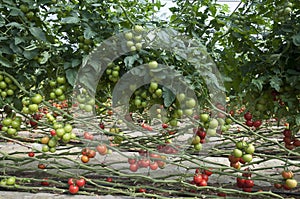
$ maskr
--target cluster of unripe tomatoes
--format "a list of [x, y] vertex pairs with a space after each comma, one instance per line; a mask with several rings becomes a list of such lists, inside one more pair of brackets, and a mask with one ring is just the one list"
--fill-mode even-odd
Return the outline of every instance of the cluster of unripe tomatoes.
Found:
[[236, 147], [229, 156], [230, 166], [236, 169], [240, 169], [241, 166], [240, 163], [244, 164], [247, 163], [251, 162], [253, 158], [253, 153], [255, 152], [255, 148], [253, 144], [245, 142], [246, 141], [240, 141], [236, 143]]
[[124, 36], [127, 41], [126, 44], [130, 51], [142, 50], [142, 40], [143, 38], [141, 34], [144, 30], [143, 26], [137, 25], [135, 26], [134, 26], [132, 31], [126, 32]]
[[50, 92], [50, 96], [49, 96], [52, 100], [56, 99], [60, 101], [64, 101], [66, 98], [65, 91], [66, 93], [68, 85], [65, 77], [64, 76], [60, 76], [55, 79], [57, 80], [50, 80], [49, 83], [50, 88], [51, 86], [52, 91]]
[[6, 97], [13, 96], [17, 87], [9, 77], [5, 76], [0, 74], [0, 93], [2, 98], [5, 99]]

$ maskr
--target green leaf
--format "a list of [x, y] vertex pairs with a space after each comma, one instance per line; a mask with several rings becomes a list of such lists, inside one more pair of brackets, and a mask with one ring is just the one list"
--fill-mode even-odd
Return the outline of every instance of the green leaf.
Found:
[[138, 54], [133, 54], [135, 55], [125, 57], [124, 61], [125, 65], [127, 68], [127, 69], [131, 69], [133, 66], [134, 62], [138, 60], [139, 56]]
[[296, 114], [295, 121], [297, 126], [299, 126], [300, 124], [300, 114], [298, 114], [297, 116]]
[[252, 79], [251, 83], [255, 85], [258, 89], [260, 92], [262, 90], [264, 81], [263, 81], [260, 79]]
[[299, 46], [300, 46], [300, 33], [296, 34], [298, 35], [295, 35], [292, 37], [294, 45]]
[[6, 57], [0, 56], [0, 65], [1, 65], [7, 68], [11, 68], [12, 66], [8, 59], [4, 58]]
[[77, 70], [73, 69], [70, 69], [66, 70], [66, 76], [68, 81], [71, 86], [74, 86], [75, 81], [77, 77]]
[[271, 80], [270, 78], [270, 83], [271, 87], [275, 89], [275, 90], [279, 92], [280, 88], [280, 87], [282, 84], [282, 79], [280, 79], [280, 78], [276, 76], [272, 76]]
[[36, 37], [36, 39], [41, 40], [46, 42], [47, 41], [46, 36], [42, 29], [37, 27], [33, 27], [29, 28], [29, 30], [34, 37]]
[[77, 17], [65, 17], [67, 18], [63, 18], [61, 21], [61, 23], [73, 24], [76, 23], [80, 22], [80, 19]]
[[90, 27], [87, 27], [84, 31], [84, 38], [89, 39], [95, 36], [96, 34], [96, 33], [92, 31]]
[[165, 87], [162, 88], [163, 92], [164, 106], [166, 107], [170, 107], [176, 98], [175, 94], [169, 89]]

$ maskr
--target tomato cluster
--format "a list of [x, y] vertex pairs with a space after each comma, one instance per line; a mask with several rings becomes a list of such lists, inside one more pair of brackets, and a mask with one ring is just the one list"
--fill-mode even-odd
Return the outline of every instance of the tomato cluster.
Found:
[[86, 184], [86, 180], [83, 178], [78, 179], [70, 178], [69, 178], [68, 182], [69, 188], [69, 192], [72, 194], [76, 194], [79, 190], [79, 188], [84, 187]]
[[129, 165], [130, 163], [129, 169], [130, 171], [135, 172], [140, 168], [149, 168], [152, 170], [157, 170], [158, 168], [162, 169], [164, 168], [166, 163], [164, 161], [166, 157], [155, 153], [148, 153], [145, 151], [140, 151], [140, 156], [135, 158], [129, 158], [128, 161]]
[[13, 96], [15, 93], [15, 89], [16, 91], [17, 87], [9, 77], [5, 76], [0, 74], [0, 93], [2, 98], [5, 99], [6, 97]]
[[143, 39], [141, 34], [144, 30], [143, 26], [137, 25], [135, 26], [134, 26], [132, 31], [126, 32], [124, 36], [127, 41], [126, 44], [130, 51], [142, 50], [142, 40]]
[[96, 151], [92, 149], [87, 148], [83, 148], [81, 152], [82, 156], [81, 155], [81, 160], [84, 164], [85, 163], [89, 162], [90, 159], [95, 157], [96, 155]]
[[193, 179], [191, 182], [191, 184], [194, 184], [198, 186], [207, 186], [207, 183], [209, 179], [209, 175], [210, 177], [213, 173], [211, 169], [196, 169], [195, 172]]
[[[60, 140], [64, 143], [66, 143], [70, 142], [71, 139], [75, 139], [76, 137], [76, 135], [73, 131], [72, 133], [73, 128], [72, 125], [67, 123], [65, 124], [58, 122], [54, 119], [53, 122], [53, 128], [54, 129], [50, 130], [50, 136], [45, 136], [42, 138], [41, 139], [41, 144], [43, 144], [42, 150], [43, 152], [47, 152], [49, 151], [53, 153], [56, 151], [56, 148]], [[49, 113], [47, 113], [46, 116], [47, 118], [52, 120], [54, 117]]]
[[25, 114], [33, 114], [38, 112], [39, 110], [39, 106], [40, 104], [43, 100], [43, 98], [41, 94], [36, 94], [30, 98], [28, 97], [23, 97], [22, 100], [23, 107], [22, 112]]
[[254, 121], [252, 120], [253, 118], [252, 114], [249, 112], [248, 112], [244, 114], [244, 117], [246, 121], [246, 125], [249, 127], [259, 128], [262, 124], [261, 120], [256, 120]]
[[282, 171], [281, 175], [283, 178], [282, 182], [280, 183], [276, 183], [275, 182], [274, 187], [278, 189], [283, 188], [286, 190], [288, 190], [293, 189], [297, 187], [297, 181], [298, 180], [294, 179], [294, 175], [293, 172], [288, 170], [283, 170], [285, 171]]
[[68, 85], [65, 77], [63, 76], [59, 76], [55, 79], [57, 80], [51, 80], [50, 79], [49, 84], [52, 90], [49, 95], [50, 99], [54, 100], [55, 99], [59, 100], [60, 101], [64, 101], [66, 98], [65, 92], [67, 91]]
[[2, 131], [7, 133], [7, 135], [12, 136], [17, 136], [18, 134], [18, 130], [20, 130], [22, 119], [20, 116], [15, 116], [12, 118], [8, 116], [4, 119], [3, 120], [1, 124], [1, 129]]
[[15, 185], [16, 181], [16, 179], [13, 175], [12, 177], [5, 178], [0, 181], [0, 185], [3, 186], [11, 186]]
[[108, 80], [114, 83], [115, 83], [119, 80], [120, 76], [119, 71], [120, 73], [120, 66], [113, 64], [115, 63], [111, 63], [109, 64], [108, 65], [108, 66], [105, 72], [106, 74], [107, 76], [108, 74]]
[[294, 137], [291, 130], [287, 129], [285, 129], [282, 133], [284, 136], [283, 140], [285, 144], [285, 146], [287, 149], [292, 150], [296, 147], [299, 147], [300, 145], [300, 141], [299, 139]]
[[236, 169], [240, 169], [241, 166], [240, 163], [244, 164], [247, 163], [251, 162], [253, 158], [253, 153], [255, 152], [255, 148], [253, 144], [245, 142], [246, 141], [240, 141], [236, 143], [236, 147], [232, 152], [230, 156], [229, 155], [230, 166]]
[[92, 98], [88, 93], [86, 89], [82, 89], [81, 93], [77, 95], [77, 102], [79, 103], [79, 107], [81, 111], [82, 110], [86, 112], [92, 112], [95, 104], [95, 99]]

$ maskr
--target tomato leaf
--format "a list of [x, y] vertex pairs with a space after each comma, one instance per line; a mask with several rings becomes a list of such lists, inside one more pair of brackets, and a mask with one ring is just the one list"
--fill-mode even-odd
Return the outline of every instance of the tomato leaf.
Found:
[[163, 92], [163, 96], [162, 94], [164, 101], [164, 106], [166, 107], [170, 107], [174, 101], [176, 97], [174, 93], [169, 89], [165, 87], [162, 88]]
[[46, 42], [47, 41], [46, 36], [42, 29], [38, 27], [33, 27], [29, 28], [30, 33], [35, 37], [37, 38], [35, 39], [41, 40]]

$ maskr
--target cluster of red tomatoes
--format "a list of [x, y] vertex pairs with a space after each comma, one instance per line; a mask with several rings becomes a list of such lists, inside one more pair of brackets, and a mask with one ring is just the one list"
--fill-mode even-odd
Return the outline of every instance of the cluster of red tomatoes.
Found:
[[244, 118], [246, 119], [246, 124], [248, 127], [252, 127], [259, 128], [262, 124], [261, 120], [257, 120], [253, 121], [252, 119], [253, 117], [251, 113], [249, 112], [248, 112], [244, 114]]
[[84, 187], [86, 183], [85, 179], [83, 178], [77, 179], [71, 178], [70, 177], [68, 181], [69, 187], [69, 192], [72, 194], [76, 194], [79, 190], [80, 187]]
[[286, 129], [282, 132], [284, 136], [283, 140], [285, 144], [285, 147], [290, 150], [292, 150], [296, 147], [299, 147], [300, 145], [300, 140], [299, 140], [292, 135], [292, 131], [288, 129]]
[[135, 172], [140, 168], [149, 168], [152, 170], [157, 170], [158, 168], [162, 169], [164, 168], [166, 163], [165, 162], [166, 157], [158, 154], [153, 153], [149, 153], [145, 151], [140, 151], [140, 157], [134, 158], [130, 158], [129, 157], [128, 162], [130, 165], [129, 167], [130, 171]]
[[213, 173], [211, 169], [207, 169], [199, 170], [201, 169], [196, 169], [195, 172], [193, 179], [191, 182], [191, 184], [194, 184], [198, 186], [207, 186], [207, 183], [209, 179], [209, 175], [210, 177]]
[[242, 188], [244, 192], [252, 192], [252, 188], [254, 187], [254, 182], [251, 178], [251, 174], [248, 168], [246, 168], [244, 173], [242, 175], [242, 179], [241, 177], [237, 177], [236, 181], [237, 183], [237, 187]]

